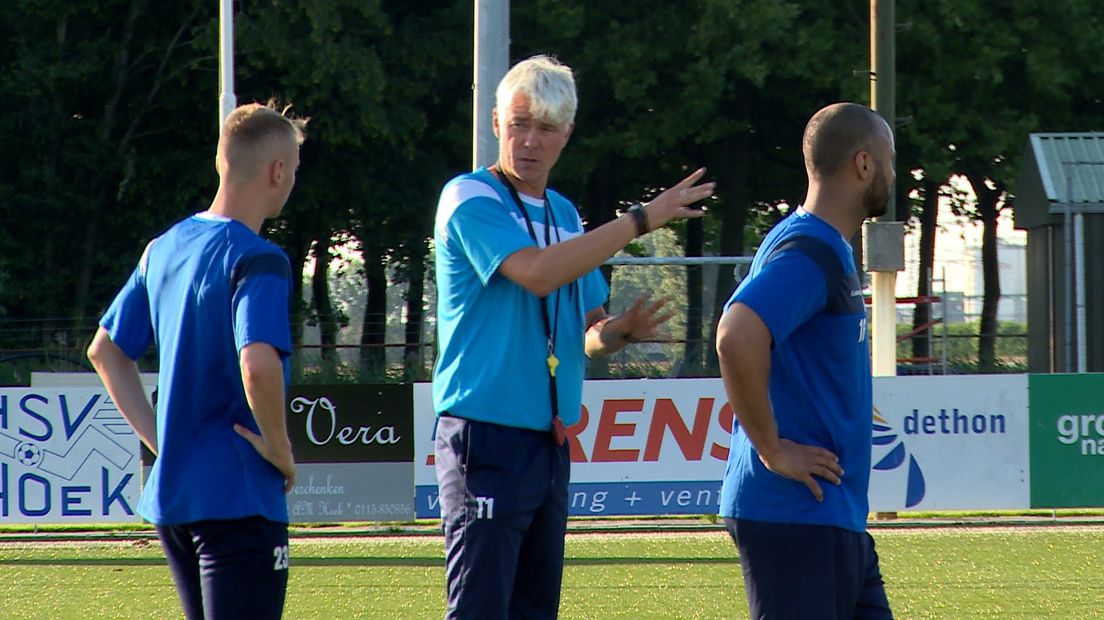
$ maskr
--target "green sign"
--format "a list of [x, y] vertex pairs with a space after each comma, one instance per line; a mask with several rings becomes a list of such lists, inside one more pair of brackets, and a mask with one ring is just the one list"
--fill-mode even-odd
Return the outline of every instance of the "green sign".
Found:
[[1067, 375], [1030, 375], [1029, 380], [1031, 506], [1037, 508], [1104, 506], [1104, 374]]

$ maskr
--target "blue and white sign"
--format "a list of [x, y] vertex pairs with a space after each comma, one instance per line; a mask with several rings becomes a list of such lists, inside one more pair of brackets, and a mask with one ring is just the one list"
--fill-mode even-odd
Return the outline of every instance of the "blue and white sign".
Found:
[[[1030, 507], [1027, 375], [994, 375], [990, 376], [901, 377], [875, 378], [873, 388], [874, 398], [870, 506], [872, 511], [1007, 509]], [[582, 419], [567, 431], [572, 457], [572, 476], [569, 492], [571, 516], [673, 514], [716, 514], [731, 431], [736, 423], [719, 379], [680, 379], [672, 380], [593, 380], [584, 383]], [[434, 420], [429, 384], [414, 385], [416, 510], [419, 518], [439, 516], [432, 438]]]
[[1010, 509], [1030, 508], [1028, 384], [1026, 375], [988, 375], [984, 376], [893, 377], [874, 378], [874, 422], [872, 466], [869, 496], [871, 511]]
[[139, 439], [102, 388], [30, 388], [26, 389], [0, 389], [0, 523], [73, 523], [137, 522], [141, 519], [133, 512], [140, 494]]

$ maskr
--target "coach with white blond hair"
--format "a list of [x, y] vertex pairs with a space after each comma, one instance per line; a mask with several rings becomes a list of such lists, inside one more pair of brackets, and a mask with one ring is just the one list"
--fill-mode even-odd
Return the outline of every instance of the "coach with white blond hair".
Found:
[[447, 562], [448, 619], [556, 618], [558, 611], [567, 515], [570, 463], [564, 428], [579, 421], [585, 358], [610, 354], [635, 341], [650, 338], [671, 315], [660, 313], [663, 303], [640, 298], [623, 314], [609, 318], [603, 308], [610, 290], [597, 268], [632, 240], [676, 219], [702, 216], [691, 205], [714, 194], [712, 182], [694, 186], [705, 172], [701, 168], [645, 205], [636, 203], [621, 217], [585, 234], [576, 208], [568, 199], [547, 187], [549, 175], [573, 131], [577, 97], [572, 70], [543, 54], [516, 64], [500, 82], [492, 115], [500, 153], [495, 165], [453, 178], [442, 190], [436, 215], [435, 236], [439, 352], [433, 380], [434, 407], [438, 415], [435, 453]]

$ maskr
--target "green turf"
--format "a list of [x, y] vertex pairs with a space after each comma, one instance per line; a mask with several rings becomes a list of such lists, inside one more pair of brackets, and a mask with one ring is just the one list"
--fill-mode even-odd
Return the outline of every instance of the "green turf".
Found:
[[[878, 530], [876, 534], [889, 594], [897, 617], [903, 619], [1075, 619], [1096, 617], [1104, 607], [1099, 555], [1104, 546], [1104, 528], [1041, 528], [901, 530]], [[572, 535], [568, 540], [561, 618], [568, 619], [746, 619], [740, 572], [732, 545], [723, 532], [698, 533]], [[157, 543], [84, 542], [80, 543], [9, 543], [0, 545], [0, 595], [4, 612], [21, 619], [172, 618], [180, 614], [171, 580]], [[291, 619], [420, 619], [441, 617], [443, 610], [442, 542], [436, 537], [398, 538], [377, 537], [356, 539], [296, 539], [292, 547], [292, 569], [285, 617]]]

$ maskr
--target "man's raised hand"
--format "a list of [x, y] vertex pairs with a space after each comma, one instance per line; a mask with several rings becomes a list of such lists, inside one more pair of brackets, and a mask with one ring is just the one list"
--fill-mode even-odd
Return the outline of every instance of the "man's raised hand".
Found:
[[671, 221], [681, 219], [700, 218], [705, 214], [705, 210], [692, 208], [694, 204], [707, 199], [714, 194], [716, 182], [709, 182], [695, 185], [705, 174], [706, 170], [703, 166], [691, 174], [677, 184], [661, 193], [644, 206], [648, 219], [650, 229], [654, 230], [665, 225]]

